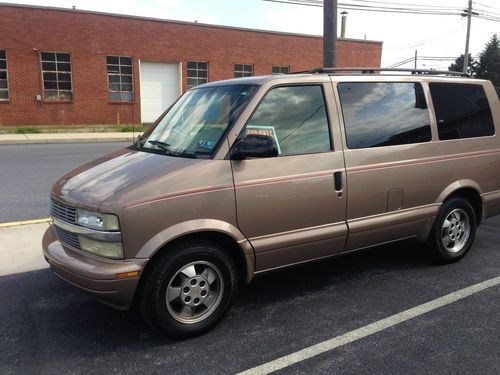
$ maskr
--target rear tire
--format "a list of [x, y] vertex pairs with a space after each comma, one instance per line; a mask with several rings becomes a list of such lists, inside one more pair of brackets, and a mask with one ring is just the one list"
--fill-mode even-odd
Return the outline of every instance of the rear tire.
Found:
[[179, 241], [170, 246], [161, 257], [145, 274], [140, 286], [138, 298], [138, 306], [145, 321], [154, 329], [160, 330], [168, 336], [178, 338], [194, 336], [203, 333], [215, 327], [230, 309], [238, 288], [238, 279], [236, 267], [231, 259], [217, 243], [203, 239], [189, 239]]
[[470, 249], [475, 239], [477, 220], [474, 210], [470, 202], [463, 198], [459, 197], [453, 197], [444, 202], [434, 222], [427, 245], [430, 254], [434, 260], [440, 263], [452, 263], [461, 259]]

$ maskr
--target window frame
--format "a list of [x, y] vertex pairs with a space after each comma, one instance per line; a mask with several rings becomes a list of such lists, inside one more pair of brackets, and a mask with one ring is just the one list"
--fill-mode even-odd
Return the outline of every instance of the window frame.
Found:
[[[234, 63], [233, 68], [233, 72], [234, 78], [239, 78], [252, 77], [255, 75], [254, 64], [236, 63]], [[250, 66], [252, 68], [251, 73], [250, 75], [245, 75], [245, 73], [249, 73], [244, 70], [245, 65], [246, 67]], [[243, 70], [236, 70], [236, 66], [239, 65], [241, 65]], [[236, 77], [236, 73], [242, 73], [243, 75], [238, 77], [237, 75]]]
[[[457, 82], [429, 81], [427, 83], [430, 102], [432, 105], [432, 109], [435, 121], [436, 137], [436, 142], [443, 142], [462, 141], [478, 139], [489, 138], [495, 137], [497, 133], [496, 124], [494, 118], [492, 109], [487, 92], [483, 84], [479, 83], [469, 82]], [[439, 129], [439, 125], [432, 93], [431, 88], [431, 84], [438, 84], [461, 85], [475, 85], [481, 87], [483, 90], [485, 98], [488, 102], [488, 106], [491, 116], [492, 116], [493, 134], [489, 135], [484, 135], [472, 137], [467, 137], [448, 139], [441, 139]]]
[[[45, 51], [39, 51], [40, 70], [41, 74], [42, 101], [45, 103], [73, 103], [75, 99], [73, 75], [73, 60], [71, 52], [63, 51]], [[44, 71], [43, 66], [43, 62], [51, 62], [49, 61], [43, 60], [42, 55], [44, 53], [52, 53], [56, 54], [56, 63], [57, 61], [57, 54], [65, 54], [69, 55], [69, 62], [71, 70], [69, 71], [70, 77], [71, 86], [71, 90], [58, 90], [60, 89], [52, 90], [46, 90], [45, 87], [44, 72], [53, 73], [57, 75], [60, 71]], [[46, 91], [53, 92], [57, 92], [57, 99], [46, 99], [45, 96]], [[67, 92], [71, 92], [71, 99], [60, 99], [59, 94], [60, 91]], [[67, 71], [63, 71], [60, 73], [68, 73]], [[58, 80], [55, 82], [59, 82]]]
[[[198, 86], [202, 84], [209, 83], [209, 61], [190, 60], [186, 60], [186, 77], [187, 89], [190, 89]], [[206, 71], [206, 78], [205, 76], [206, 81], [202, 83], [198, 83], [195, 85], [190, 86], [189, 83], [189, 79], [194, 79], [199, 80], [205, 78], [203, 77], [199, 78], [198, 72], [201, 71]], [[189, 73], [190, 70], [195, 70], [198, 76], [194, 77], [190, 76]], [[198, 66], [199, 62], [200, 63], [206, 64], [206, 69], [199, 69]], [[197, 64], [195, 69], [191, 68], [189, 68], [189, 63], [195, 63]]]
[[[135, 95], [134, 72], [134, 61], [133, 56], [111, 55], [106, 54], [106, 74], [107, 80], [108, 102], [112, 103], [135, 104]], [[131, 91], [113, 90], [110, 89], [110, 75], [116, 76], [120, 76], [120, 88], [122, 84], [121, 79], [122, 75], [131, 76], [131, 81], [132, 89]], [[121, 74], [121, 68], [122, 64], [120, 62], [120, 58], [131, 58], [131, 65], [130, 65], [132, 72], [131, 74]], [[119, 73], [110, 73], [108, 70], [108, 65], [117, 66], [119, 67]], [[107, 60], [109, 56], [118, 58], [118, 64], [108, 64]], [[121, 95], [125, 93], [131, 93], [131, 100], [124, 100]], [[120, 99], [111, 99], [110, 96], [111, 93], [120, 93]], [[122, 66], [128, 66], [127, 64]]]
[[[291, 66], [289, 65], [285, 66], [277, 65], [272, 65], [271, 71], [271, 75], [279, 75], [290, 74]], [[274, 68], [278, 68], [280, 70], [280, 72], [277, 73], [274, 73], [273, 70]], [[285, 69], [286, 67], [287, 71], [286, 73], [281, 72], [281, 71], [284, 67]]]
[[[301, 87], [305, 86], [309, 87], [314, 86], [319, 86], [322, 92], [326, 115], [329, 138], [330, 148], [329, 150], [312, 152], [289, 154], [283, 154], [276, 156], [277, 158], [286, 157], [291, 157], [305, 155], [320, 154], [332, 152], [336, 152], [333, 136], [332, 125], [332, 121], [330, 117], [330, 108], [325, 93], [325, 83], [321, 82], [300, 82], [298, 83], [281, 83], [269, 87], [259, 100], [246, 120], [239, 134], [235, 139], [228, 151], [226, 158], [229, 158], [231, 148], [236, 144], [236, 142], [244, 137], [246, 132], [246, 128], [253, 116], [267, 96], [274, 89], [282, 87]], [[251, 158], [254, 159], [263, 159], [261, 158]]]
[[[360, 81], [357, 80], [353, 81], [337, 81], [335, 84], [335, 96], [338, 103], [338, 108], [340, 119], [340, 125], [342, 133], [343, 145], [346, 150], [356, 150], [360, 151], [365, 150], [381, 149], [387, 147], [397, 147], [424, 144], [428, 144], [435, 141], [434, 132], [435, 114], [432, 105], [432, 99], [427, 92], [429, 82], [417, 80], [402, 80], [398, 81], [394, 80], [382, 81], [370, 81], [372, 80]], [[423, 94], [426, 102], [428, 115], [429, 117], [430, 139], [427, 141], [412, 143], [407, 143], [373, 147], [351, 148], [349, 147], [347, 137], [348, 137], [347, 132], [345, 117], [338, 85], [341, 84], [351, 84], [353, 83], [366, 83], [377, 84], [381, 83], [386, 84], [391, 83], [420, 84], [423, 90]]]
[[0, 50], [4, 51], [5, 55], [5, 65], [6, 63], [5, 69], [0, 69], [0, 71], [5, 71], [6, 75], [6, 79], [7, 87], [5, 88], [0, 89], [0, 90], [8, 92], [7, 93], [7, 98], [0, 98], [0, 102], [8, 102], [11, 100], [10, 91], [9, 72], [8, 58], [8, 54], [7, 49], [5, 49], [1, 48]]

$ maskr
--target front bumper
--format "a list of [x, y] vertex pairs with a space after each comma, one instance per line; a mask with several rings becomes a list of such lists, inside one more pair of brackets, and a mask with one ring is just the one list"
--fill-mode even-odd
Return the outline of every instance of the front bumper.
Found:
[[109, 260], [86, 254], [61, 244], [56, 235], [54, 227], [52, 224], [44, 234], [42, 243], [44, 255], [54, 273], [63, 280], [83, 290], [104, 303], [120, 310], [128, 310], [132, 304], [140, 276], [128, 278], [117, 278], [116, 274], [138, 271], [142, 273], [148, 259]]

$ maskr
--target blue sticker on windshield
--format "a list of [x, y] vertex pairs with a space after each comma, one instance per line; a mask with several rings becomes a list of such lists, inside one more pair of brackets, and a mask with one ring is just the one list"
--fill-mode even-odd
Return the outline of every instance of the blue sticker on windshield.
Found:
[[216, 142], [210, 141], [199, 140], [198, 143], [199, 146], [203, 148], [208, 150], [212, 150], [214, 147]]

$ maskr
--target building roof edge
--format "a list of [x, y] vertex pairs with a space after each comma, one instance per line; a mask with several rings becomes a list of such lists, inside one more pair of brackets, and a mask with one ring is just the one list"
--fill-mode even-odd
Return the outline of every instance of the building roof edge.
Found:
[[[56, 7], [24, 4], [0, 2], [0, 7], [25, 8], [29, 9], [44, 10], [58, 11], [72, 13], [76, 13], [124, 18], [167, 23], [172, 23], [193, 26], [224, 29], [249, 32], [255, 32], [269, 34], [274, 34], [288, 36], [295, 36], [300, 37], [321, 39], [324, 38], [320, 35], [306, 34], [269, 30], [220, 25], [185, 21], [159, 18], [132, 15], [116, 13], [110, 13], [98, 11], [76, 9]], [[343, 40], [353, 42], [368, 43], [383, 44], [382, 41], [348, 38], [338, 38], [338, 40]]]

